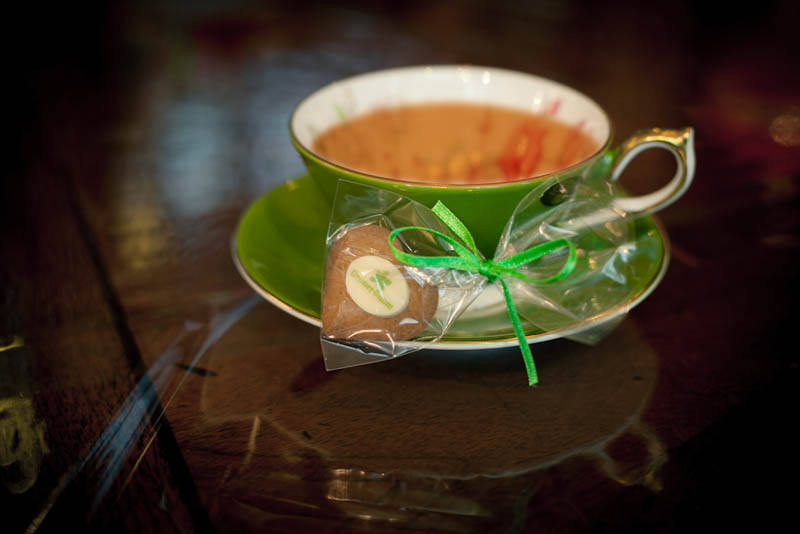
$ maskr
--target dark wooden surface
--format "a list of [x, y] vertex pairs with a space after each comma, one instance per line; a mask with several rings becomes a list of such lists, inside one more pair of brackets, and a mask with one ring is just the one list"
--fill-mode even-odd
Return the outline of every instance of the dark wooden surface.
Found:
[[[791, 1], [741, 5], [550, 2], [129, 2], [14, 7], [5, 21], [4, 157], [0, 209], [0, 532], [98, 530], [149, 532], [681, 532], [749, 524], [768, 532], [792, 517], [797, 469], [798, 351], [793, 347], [800, 238], [800, 12]], [[553, 78], [593, 96], [613, 117], [617, 143], [641, 127], [693, 125], [697, 133], [697, 175], [687, 195], [659, 216], [672, 241], [672, 263], [660, 287], [596, 348], [559, 340], [535, 347], [543, 385], [529, 391], [518, 352], [411, 356], [391, 363], [325, 373], [316, 331], [253, 295], [230, 262], [230, 239], [243, 209], [265, 192], [304, 171], [287, 137], [288, 116], [301, 97], [331, 80], [374, 69], [422, 63], [470, 63], [510, 68]], [[651, 190], [672, 173], [670, 157], [647, 153], [622, 178], [632, 191]]]

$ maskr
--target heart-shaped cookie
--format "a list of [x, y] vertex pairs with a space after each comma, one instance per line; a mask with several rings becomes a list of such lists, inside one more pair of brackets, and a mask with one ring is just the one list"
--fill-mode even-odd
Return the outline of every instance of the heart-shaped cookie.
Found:
[[[389, 230], [374, 224], [364, 224], [339, 233], [329, 251], [326, 264], [322, 304], [322, 334], [330, 338], [369, 341], [396, 341], [413, 339], [423, 331], [435, 314], [438, 303], [438, 288], [426, 280], [417, 269], [399, 262], [392, 254], [388, 242]], [[395, 238], [394, 247], [401, 248], [399, 240]]]

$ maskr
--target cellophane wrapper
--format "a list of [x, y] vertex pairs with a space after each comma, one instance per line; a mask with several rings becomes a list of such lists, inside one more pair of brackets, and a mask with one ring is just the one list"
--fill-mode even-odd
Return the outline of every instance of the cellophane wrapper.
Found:
[[[544, 284], [530, 283], [511, 276], [504, 276], [526, 333], [550, 333], [588, 344], [597, 343], [623, 319], [627, 311], [624, 303], [630, 292], [630, 260], [638, 251], [631, 217], [614, 205], [614, 198], [618, 194], [612, 182], [575, 177], [565, 180], [545, 179], [520, 201], [504, 229], [493, 257], [497, 261], [548, 241], [564, 238], [572, 242], [577, 252], [577, 263], [568, 276], [554, 283]], [[353, 331], [370, 332], [370, 336], [337, 336], [328, 334], [324, 311], [321, 340], [326, 369], [333, 370], [399, 357], [424, 348], [435, 348], [456, 322], [463, 321], [479, 329], [483, 316], [497, 318], [507, 307], [499, 282], [490, 283], [483, 274], [439, 267], [419, 267], [400, 264], [409, 283], [430, 284], [438, 289], [438, 304], [435, 312], [412, 338], [396, 337], [390, 329], [378, 330], [369, 318], [351, 326]], [[365, 225], [377, 225], [389, 231], [408, 226], [429, 228], [445, 234], [465, 245], [427, 206], [390, 191], [340, 180], [331, 214], [326, 243], [326, 272], [322, 290], [323, 306], [335, 305], [337, 313], [346, 313], [354, 304], [347, 298], [325, 303], [331, 280], [331, 273], [344, 268], [357, 256], [344, 249], [331, 265], [330, 249], [349, 232]], [[420, 256], [456, 255], [451, 245], [430, 233], [419, 231], [406, 231], [398, 235], [396, 246], [405, 252]], [[567, 253], [565, 249], [547, 255], [516, 270], [534, 279], [544, 279], [563, 268]], [[507, 340], [516, 339], [509, 321]], [[412, 322], [420, 319], [410, 314], [400, 321]], [[474, 338], [480, 338], [482, 332], [474, 331]], [[481, 201], [476, 196], [476, 209]]]
[[[403, 273], [412, 291], [420, 291], [423, 286], [435, 287], [438, 294], [438, 302], [432, 314], [410, 340], [398, 335], [391, 328], [376, 328], [376, 320], [359, 313], [354, 302], [346, 297], [330, 303], [331, 279], [342, 277], [342, 271], [359, 255], [349, 247], [341, 248], [337, 258], [331, 256], [332, 247], [349, 233], [367, 225], [375, 225], [389, 231], [408, 226], [424, 227], [437, 230], [461, 242], [426, 206], [391, 192], [346, 181], [339, 181], [332, 211], [326, 242], [326, 267], [322, 290], [323, 321], [321, 339], [326, 368], [330, 370], [365, 364], [405, 355], [438, 341], [447, 331], [451, 324], [481, 291], [486, 282], [485, 278], [474, 273], [443, 268], [402, 265], [393, 260]], [[399, 235], [395, 243], [403, 251], [422, 256], [436, 256], [454, 254], [450, 245], [427, 232], [409, 231]], [[341, 321], [342, 315], [353, 335], [337, 337], [329, 335], [329, 316]], [[414, 325], [420, 321], [419, 310], [410, 306], [392, 318], [398, 323]], [[326, 314], [326, 307], [334, 306], [334, 311]]]
[[[577, 262], [573, 271], [560, 281], [549, 284], [530, 284], [513, 277], [505, 277], [526, 332], [540, 331], [587, 344], [596, 344], [623, 320], [630, 308], [631, 285], [636, 278], [634, 257], [640, 254], [649, 254], [649, 249], [637, 246], [633, 218], [614, 204], [621, 194], [615, 183], [605, 180], [573, 177], [565, 180], [549, 179], [544, 181], [521, 200], [505, 228], [495, 252], [495, 259], [499, 260], [539, 244], [563, 237], [572, 242], [577, 252]], [[533, 278], [541, 278], [554, 271], [553, 264], [563, 265], [563, 257], [552, 255], [521, 267], [519, 271]]]

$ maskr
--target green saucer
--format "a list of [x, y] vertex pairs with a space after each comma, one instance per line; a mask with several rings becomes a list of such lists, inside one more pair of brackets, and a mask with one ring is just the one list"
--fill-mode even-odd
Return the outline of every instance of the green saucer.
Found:
[[[250, 286], [267, 300], [292, 315], [311, 324], [319, 326], [325, 245], [330, 207], [308, 175], [288, 181], [255, 201], [246, 211], [240, 220], [232, 245], [233, 258], [239, 272]], [[668, 265], [669, 249], [665, 234], [650, 216], [635, 220], [636, 243], [647, 252], [633, 257], [635, 277], [629, 284], [629, 291], [621, 300], [592, 318], [555, 331], [544, 332], [534, 327], [525, 330], [530, 343], [573, 335], [621, 317], [650, 294], [662, 279]], [[482, 304], [478, 303], [483, 295], [451, 327], [436, 348], [458, 350], [517, 345], [502, 298], [493, 298], [488, 293]], [[485, 306], [475, 313], [476, 304]]]

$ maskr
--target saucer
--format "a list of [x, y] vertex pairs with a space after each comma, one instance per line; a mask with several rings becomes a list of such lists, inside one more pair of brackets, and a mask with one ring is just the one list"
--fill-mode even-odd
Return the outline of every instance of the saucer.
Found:
[[[288, 181], [257, 199], [243, 214], [232, 242], [233, 261], [244, 280], [261, 296], [290, 315], [316, 326], [320, 327], [321, 289], [324, 266], [325, 243], [330, 207], [308, 175]], [[543, 331], [534, 327], [525, 328], [529, 344], [562, 337], [573, 336], [618, 319], [647, 297], [658, 286], [666, 271], [669, 260], [669, 245], [664, 230], [650, 217], [641, 217], [634, 222], [637, 246], [645, 248], [647, 253], [635, 256], [637, 277], [631, 281], [626, 295], [616, 303], [593, 317], [557, 330]], [[501, 292], [493, 285], [488, 287], [453, 324], [444, 337], [430, 348], [448, 350], [465, 350], [497, 348], [517, 345]]]

